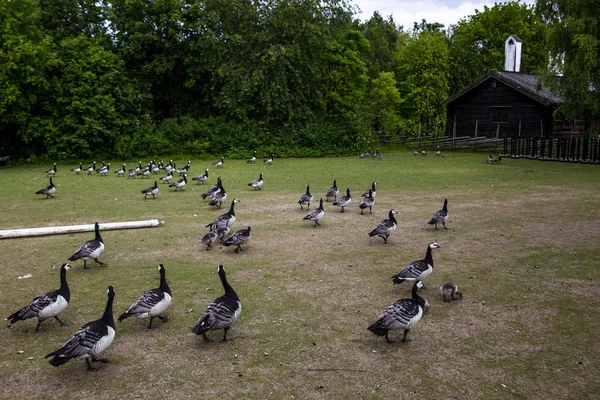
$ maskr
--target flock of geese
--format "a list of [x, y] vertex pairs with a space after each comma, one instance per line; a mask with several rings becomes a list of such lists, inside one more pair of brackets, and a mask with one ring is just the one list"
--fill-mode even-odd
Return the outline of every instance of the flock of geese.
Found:
[[[405, 281], [413, 281], [412, 296], [398, 300], [385, 309], [368, 330], [383, 338], [389, 343], [395, 342], [387, 336], [391, 330], [404, 330], [402, 341], [409, 342], [408, 333], [419, 321], [429, 307], [429, 303], [419, 292], [424, 282], [433, 272], [433, 250], [441, 247], [434, 242], [427, 246], [425, 257], [410, 263], [392, 278], [394, 284], [401, 284]], [[100, 318], [85, 324], [59, 349], [46, 355], [52, 365], [57, 367], [75, 358], [85, 358], [88, 371], [97, 371], [101, 367], [92, 363], [108, 363], [107, 359], [99, 358], [100, 354], [113, 342], [115, 334], [115, 323], [113, 315], [113, 301], [115, 294], [114, 286], [108, 286], [106, 307]], [[191, 331], [210, 342], [207, 332], [214, 330], [224, 330], [223, 341], [231, 340], [227, 335], [228, 330], [239, 317], [242, 307], [238, 295], [228, 282], [224, 266], [219, 264], [218, 272], [225, 294], [210, 303]], [[60, 269], [60, 288], [36, 297], [27, 305], [6, 318], [11, 324], [33, 318], [37, 319], [36, 333], [45, 331], [39, 326], [47, 319], [54, 318], [64, 327], [72, 325], [58, 317], [67, 307], [71, 298], [66, 276], [71, 264], [65, 262]], [[157, 318], [164, 323], [170, 319], [164, 313], [172, 302], [172, 294], [166, 279], [166, 270], [164, 264], [159, 264], [160, 285], [142, 294], [117, 320], [121, 322], [131, 317], [149, 318], [148, 330], [154, 328], [153, 320]], [[228, 238], [232, 225], [236, 222], [235, 205], [241, 201], [234, 197], [228, 211], [220, 215], [205, 226], [210, 230], [199, 240], [209, 251], [218, 239], [225, 247], [234, 246], [236, 253], [243, 250], [242, 246], [251, 240], [251, 227], [239, 230]], [[168, 186], [184, 191], [192, 161], [179, 170], [171, 160], [168, 164], [152, 162], [144, 167], [140, 164], [126, 172], [126, 163], [115, 173], [120, 176], [149, 178], [162, 170], [166, 173], [160, 180], [164, 183], [169, 183], [177, 173], [182, 177]], [[88, 269], [87, 261], [92, 260], [99, 264], [105, 264], [98, 260], [105, 248], [98, 221], [94, 224], [95, 237], [85, 242], [67, 260], [72, 262], [83, 259], [84, 269]], [[381, 237], [385, 244], [397, 228], [396, 209], [390, 209], [387, 218], [379, 222], [367, 235]], [[332, 186], [325, 194], [325, 202], [331, 201], [343, 214], [352, 201], [349, 187], [341, 197], [335, 178]], [[202, 194], [203, 199], [210, 199], [209, 204], [219, 208], [228, 197], [220, 175], [215, 185]], [[362, 195], [359, 207], [361, 214], [368, 208], [371, 214], [377, 194], [375, 181]], [[448, 220], [448, 200], [444, 199], [443, 208], [434, 213], [428, 223], [437, 229], [440, 224], [446, 229]], [[444, 301], [460, 300], [462, 296], [456, 284], [449, 282], [439, 287]], [[95, 161], [91, 167], [83, 168], [82, 164], [70, 170], [77, 174], [84, 172], [106, 176], [110, 169], [110, 162], [97, 169]], [[319, 207], [309, 211], [303, 219], [313, 221], [316, 228], [324, 216], [323, 197], [319, 197]], [[52, 179], [56, 174], [56, 163], [46, 172], [50, 179], [50, 185], [36, 192], [52, 199], [57, 191]], [[305, 193], [297, 200], [301, 210], [309, 209], [313, 198], [308, 184]], [[153, 199], [159, 191], [157, 179], [154, 185], [141, 191], [145, 198], [151, 195]], [[259, 178], [247, 184], [257, 190], [261, 190], [264, 182], [262, 172]], [[200, 185], [208, 181], [208, 168], [203, 174], [192, 178]], [[377, 151], [362, 153], [360, 158], [370, 157], [382, 159], [382, 153]], [[223, 168], [224, 157], [212, 164], [216, 168]], [[274, 154], [263, 162], [268, 165], [273, 164]], [[256, 163], [256, 151], [247, 163]]]

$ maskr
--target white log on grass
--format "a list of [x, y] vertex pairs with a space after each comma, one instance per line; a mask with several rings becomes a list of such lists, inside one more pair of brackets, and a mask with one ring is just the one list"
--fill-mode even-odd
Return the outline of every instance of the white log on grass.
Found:
[[[58, 226], [50, 227], [36, 228], [16, 229], [0, 230], [0, 239], [42, 236], [64, 234], [87, 232], [94, 232], [94, 224], [86, 224], [84, 225]], [[164, 225], [164, 221], [160, 221], [156, 219], [151, 220], [123, 222], [107, 223], [100, 223], [99, 226], [100, 231], [127, 229], [155, 227], [162, 225]]]

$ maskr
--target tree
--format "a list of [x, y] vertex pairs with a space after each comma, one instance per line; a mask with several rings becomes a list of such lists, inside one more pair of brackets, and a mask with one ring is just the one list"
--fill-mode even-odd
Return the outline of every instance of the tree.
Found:
[[402, 36], [408, 36], [403, 32], [401, 27], [396, 26], [391, 15], [385, 21], [376, 10], [372, 17], [364, 23], [360, 24], [359, 28], [363, 33], [364, 37], [368, 40], [370, 47], [369, 52], [362, 57], [367, 67], [367, 76], [372, 79], [378, 77], [380, 72], [387, 71], [394, 71], [396, 67], [396, 62], [395, 53]]
[[544, 79], [545, 84], [558, 93], [562, 101], [557, 111], [570, 119], [585, 119], [587, 124], [592, 119], [600, 119], [600, 10], [597, 0], [537, 0], [537, 10], [547, 24], [548, 34], [548, 48], [550, 53], [551, 67], [546, 73]]

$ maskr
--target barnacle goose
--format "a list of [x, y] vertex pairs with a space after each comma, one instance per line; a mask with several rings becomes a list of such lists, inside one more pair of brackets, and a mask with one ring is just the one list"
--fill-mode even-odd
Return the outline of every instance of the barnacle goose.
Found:
[[217, 226], [216, 229], [217, 236], [221, 242], [222, 244], [225, 240], [225, 237], [229, 234], [230, 230], [230, 227], [226, 225], [219, 225], [221, 226]]
[[223, 242], [223, 245], [227, 247], [233, 245], [238, 247], [235, 248], [235, 252], [243, 251], [240, 245], [247, 243], [251, 238], [251, 228], [249, 225], [247, 229], [242, 229], [237, 231], [231, 236]]
[[416, 281], [412, 289], [412, 298], [407, 298], [399, 299], [387, 308], [372, 325], [367, 329], [378, 336], [383, 336], [387, 343], [394, 343], [394, 340], [390, 339], [388, 335], [390, 330], [395, 330], [404, 329], [403, 342], [410, 342], [411, 338], [407, 338], [408, 331], [415, 326], [419, 321], [427, 308], [427, 300], [419, 295], [418, 290], [422, 285], [421, 281]]
[[54, 163], [52, 168], [46, 171], [46, 174], [49, 175], [55, 175], [57, 170], [56, 163]]
[[95, 171], [96, 169], [96, 161], [94, 161], [92, 166], [87, 167], [86, 170], [88, 174], [89, 175]]
[[87, 269], [87, 260], [93, 259], [97, 263], [101, 265], [106, 264], [98, 261], [99, 256], [101, 255], [105, 248], [99, 229], [99, 224], [97, 221], [95, 224], [95, 238], [87, 241], [67, 260], [71, 261], [75, 261], [80, 259], [84, 259], [84, 269]]
[[18, 321], [23, 321], [34, 317], [38, 319], [38, 323], [35, 332], [42, 332], [46, 330], [40, 328], [41, 323], [50, 318], [55, 318], [63, 327], [70, 326], [71, 322], [63, 322], [58, 317], [68, 306], [70, 299], [70, 292], [66, 277], [66, 271], [71, 268], [68, 263], [64, 263], [60, 269], [60, 280], [61, 284], [59, 289], [34, 298], [29, 304], [18, 311], [10, 315], [6, 320], [10, 320], [10, 324], [14, 324]]
[[[463, 298], [462, 293], [458, 290], [458, 286], [452, 282], [448, 282], [440, 286], [440, 292], [443, 296], [443, 300], [444, 302], [448, 302], [452, 300], [458, 300]], [[451, 300], [447, 299], [446, 296], [450, 296]], [[457, 298], [454, 297], [457, 296]]]
[[217, 227], [211, 227], [211, 230], [204, 235], [202, 237], [199, 241], [202, 244], [207, 245], [207, 246], [206, 250], [210, 250], [212, 247], [212, 243], [216, 240], [218, 239], [218, 234], [216, 228]]
[[444, 201], [443, 207], [442, 209], [435, 212], [432, 217], [428, 224], [433, 225], [435, 225], [436, 231], [438, 228], [438, 224], [442, 224], [445, 230], [446, 228], [446, 223], [448, 219], [448, 208], [447, 210], [448, 201], [446, 198]]
[[329, 202], [329, 198], [332, 197], [334, 197], [334, 201], [337, 200], [337, 197], [339, 193], [337, 186], [335, 178], [333, 181], [333, 186], [327, 191], [326, 196], [326, 201]]
[[187, 165], [177, 170], [177, 173], [178, 171], [180, 175], [183, 175], [184, 173], [188, 173], [191, 167], [191, 161], [188, 161]]
[[126, 172], [126, 164], [124, 163], [121, 169], [118, 170], [113, 173], [116, 173], [118, 177], [124, 176]]
[[218, 274], [221, 280], [225, 292], [224, 295], [216, 299], [209, 305], [192, 330], [192, 332], [198, 335], [202, 335], [205, 341], [212, 341], [205, 334], [211, 330], [224, 330], [224, 335], [221, 341], [227, 341], [232, 339], [227, 339], [227, 333], [232, 324], [238, 319], [242, 309], [241, 301], [235, 291], [228, 282], [226, 278], [226, 273], [223, 265], [219, 265], [218, 270]]
[[209, 205], [212, 206], [217, 206], [220, 210], [223, 201], [225, 201], [227, 197], [227, 194], [222, 184], [222, 180], [220, 178], [218, 181], [218, 187], [219, 185], [218, 191], [215, 192], [212, 196], [211, 200], [209, 201]]
[[271, 165], [273, 161], [275, 156], [273, 155], [275, 154], [271, 154], [271, 156], [267, 159], [263, 161], [266, 165]]
[[79, 163], [79, 166], [70, 170], [73, 172], [74, 172], [78, 175], [82, 172], [83, 168], [82, 167], [82, 163]]
[[192, 180], [198, 181], [197, 182], [197, 184], [203, 183], [206, 181], [207, 181], [209, 175], [208, 174], [208, 169], [205, 169], [204, 174], [192, 178]]
[[106, 175], [110, 170], [110, 163], [109, 163], [105, 165], [97, 172], [102, 176], [106, 176]]
[[46, 200], [50, 197], [55, 197], [52, 195], [56, 192], [56, 188], [54, 184], [53, 185], [52, 177], [50, 177], [49, 180], [49, 185], [35, 192], [35, 194], [39, 194], [46, 195]]
[[49, 361], [51, 365], [58, 367], [62, 365], [74, 358], [85, 358], [88, 371], [98, 371], [101, 366], [92, 366], [91, 362], [109, 363], [109, 359], [101, 359], [97, 358], [102, 352], [112, 344], [115, 334], [115, 325], [113, 315], [113, 302], [115, 294], [113, 286], [108, 286], [107, 293], [108, 297], [104, 313], [100, 319], [86, 323], [59, 349], [46, 355], [45, 358], [54, 357]]
[[224, 162], [224, 158], [222, 156], [220, 160], [213, 163], [212, 165], [213, 165], [217, 168], [222, 168]]
[[172, 172], [167, 172], [166, 175], [160, 178], [163, 183], [168, 183], [173, 177]]
[[212, 222], [204, 226], [211, 229], [221, 226], [231, 227], [236, 219], [235, 210], [234, 208], [236, 203], [241, 202], [236, 197], [232, 201], [230, 208], [226, 213], [222, 214], [218, 217]]
[[315, 226], [320, 225], [319, 221], [324, 215], [323, 203], [323, 199], [321, 197], [319, 207], [309, 212], [303, 219], [306, 220], [310, 220], [315, 222]]
[[220, 191], [220, 184], [222, 177], [219, 176], [217, 179], [217, 183], [211, 187], [211, 188], [201, 195], [203, 199], [207, 199], [205, 198], [210, 197], [212, 200], [213, 195], [217, 192]]
[[377, 197], [376, 196], [376, 182], [372, 182], [371, 189], [368, 190], [364, 192], [361, 196], [362, 197], [367, 197], [369, 196], [369, 192], [371, 192], [373, 198]]
[[400, 284], [406, 280], [417, 280], [422, 281], [429, 277], [433, 271], [433, 266], [432, 249], [437, 248], [442, 248], [437, 243], [433, 242], [428, 245], [425, 258], [421, 260], [413, 261], [400, 272], [392, 277], [394, 284]]
[[170, 318], [159, 315], [166, 310], [171, 303], [172, 299], [171, 291], [165, 277], [166, 273], [165, 268], [163, 264], [159, 264], [160, 282], [159, 287], [149, 290], [139, 297], [139, 299], [131, 305], [127, 311], [123, 313], [118, 317], [118, 321], [121, 322], [125, 319], [131, 317], [146, 318], [150, 318], [149, 324], [147, 329], [153, 329], [155, 326], [151, 323], [156, 316], [163, 322], [167, 322]]
[[175, 187], [175, 191], [177, 191], [177, 189], [180, 189], [182, 191], [187, 182], [187, 175], [185, 174], [184, 173], [182, 179], [180, 179], [169, 185], [169, 187]]
[[253, 155], [249, 160], [248, 158], [247, 163], [256, 163], [257, 158], [256, 157], [256, 151], [253, 151]]
[[370, 209], [370, 213], [372, 213], [372, 208], [373, 206], [375, 201], [372, 192], [371, 188], [368, 192], [368, 193], [367, 197], [363, 197], [360, 204], [359, 203], [359, 207], [361, 210], [361, 216], [363, 213], [364, 209], [368, 208]]
[[301, 207], [301, 210], [303, 210], [303, 205], [307, 203], [307, 208], [310, 208], [311, 200], [312, 202], [313, 197], [310, 192], [310, 187], [308, 184], [306, 187], [306, 193], [302, 195], [298, 201], [298, 203]]
[[100, 173], [100, 171], [104, 168], [106, 168], [106, 164], [104, 160], [102, 160], [102, 165], [101, 167], [96, 169], [95, 171], [96, 173]]
[[144, 199], [146, 199], [148, 195], [152, 195], [153, 199], [155, 198], [155, 193], [156, 195], [159, 191], [159, 189], [157, 185], [157, 181], [155, 181], [153, 186], [150, 187], [141, 191], [142, 194], [144, 194]]
[[264, 182], [263, 178], [263, 174], [261, 171], [259, 178], [249, 183], [248, 182], [248, 186], [251, 186], [255, 188], [255, 190], [262, 190], [261, 187], [262, 186]]
[[384, 238], [384, 243], [386, 243], [389, 236], [396, 231], [397, 226], [397, 222], [394, 215], [399, 213], [394, 209], [390, 209], [388, 219], [383, 220], [379, 222], [376, 226], [369, 234], [370, 237], [377, 236]]
[[352, 198], [350, 194], [350, 188], [347, 188], [346, 195], [341, 197], [335, 201], [334, 201], [333, 205], [342, 207], [340, 212], [343, 213], [345, 212], [344, 207], [348, 206], [352, 201]]

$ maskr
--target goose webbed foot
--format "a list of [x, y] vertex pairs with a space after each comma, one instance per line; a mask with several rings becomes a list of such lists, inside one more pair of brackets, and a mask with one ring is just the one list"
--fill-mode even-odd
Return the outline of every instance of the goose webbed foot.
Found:
[[157, 317], [162, 321], [160, 322], [168, 322], [170, 318], [168, 317], [166, 317], [158, 315]]
[[222, 339], [223, 342], [225, 342], [233, 340], [233, 338], [227, 338], [227, 333], [229, 328], [225, 328], [224, 331], [224, 335]]
[[90, 371], [95, 372], [101, 369], [101, 366], [96, 365], [92, 365], [90, 362], [89, 358], [86, 358], [87, 366], [87, 370]]
[[385, 341], [390, 344], [395, 343], [395, 340], [390, 339], [387, 332], [386, 333], [384, 337]]
[[202, 336], [206, 342], [212, 342], [213, 340], [207, 337], [206, 334], [203, 334]]
[[97, 259], [94, 259], [95, 262], [101, 265], [105, 265], [106, 263], [101, 262]]
[[53, 317], [60, 323], [62, 327], [67, 327], [72, 325], [72, 322], [64, 322], [59, 319], [58, 316]]
[[407, 328], [404, 332], [404, 336], [402, 340], [402, 342], [411, 342], [412, 340], [411, 338], [407, 337], [407, 335], [409, 331]]

